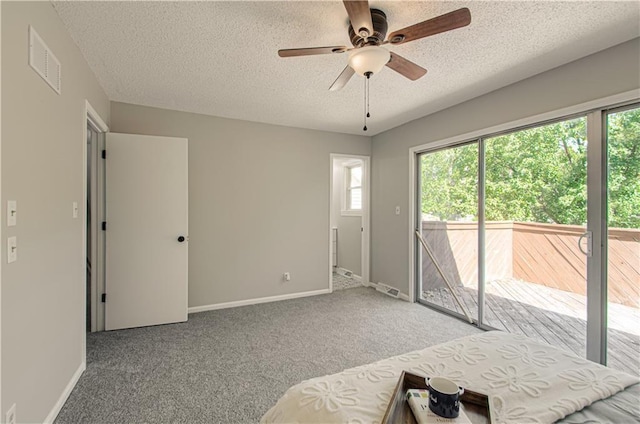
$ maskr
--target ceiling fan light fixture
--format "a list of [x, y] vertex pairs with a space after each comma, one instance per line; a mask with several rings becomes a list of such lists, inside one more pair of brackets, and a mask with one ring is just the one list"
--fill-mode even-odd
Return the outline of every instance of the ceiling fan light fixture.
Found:
[[378, 46], [364, 46], [366, 47], [359, 48], [352, 51], [349, 57], [349, 66], [359, 75], [364, 76], [368, 73], [376, 74], [390, 61], [390, 52], [385, 48]]

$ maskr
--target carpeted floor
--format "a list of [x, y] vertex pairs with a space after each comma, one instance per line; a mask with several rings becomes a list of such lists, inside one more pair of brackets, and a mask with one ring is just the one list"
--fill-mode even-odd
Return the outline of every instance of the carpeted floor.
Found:
[[289, 387], [306, 379], [332, 373], [481, 331], [474, 327], [421, 306], [389, 297], [370, 288], [361, 287], [319, 296], [194, 314], [185, 323], [90, 334], [87, 339], [87, 369], [57, 418], [56, 423], [251, 423], [257, 421]]

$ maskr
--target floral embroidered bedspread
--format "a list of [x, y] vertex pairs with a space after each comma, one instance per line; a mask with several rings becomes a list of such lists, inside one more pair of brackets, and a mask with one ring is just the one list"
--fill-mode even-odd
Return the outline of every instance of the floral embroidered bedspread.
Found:
[[639, 381], [636, 377], [596, 364], [554, 347], [522, 336], [496, 331], [455, 340], [367, 365], [349, 369], [337, 374], [311, 379], [291, 387], [261, 419], [261, 423], [379, 423], [383, 417], [402, 370], [422, 375], [446, 377], [471, 390], [488, 394], [492, 402], [492, 413], [495, 423], [552, 423], [599, 400], [610, 396]]

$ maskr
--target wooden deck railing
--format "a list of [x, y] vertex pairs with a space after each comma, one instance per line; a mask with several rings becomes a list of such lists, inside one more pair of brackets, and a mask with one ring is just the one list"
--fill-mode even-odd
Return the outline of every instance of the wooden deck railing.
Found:
[[[518, 222], [486, 222], [486, 281], [514, 278], [586, 296], [586, 256], [578, 249], [578, 241], [586, 228], [579, 226]], [[423, 236], [431, 246], [443, 269], [452, 282], [471, 287], [477, 286], [477, 222], [456, 222], [422, 221]], [[612, 228], [609, 232], [608, 267], [609, 301], [633, 307], [640, 308], [640, 230]], [[429, 258], [423, 255], [423, 288], [440, 287], [444, 285]]]

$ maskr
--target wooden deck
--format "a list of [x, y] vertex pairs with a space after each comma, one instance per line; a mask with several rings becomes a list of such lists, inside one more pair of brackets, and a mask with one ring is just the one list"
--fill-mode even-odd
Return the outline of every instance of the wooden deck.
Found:
[[[486, 283], [485, 324], [501, 330], [525, 335], [548, 343], [560, 348], [573, 352], [582, 357], [586, 356], [586, 297], [581, 295], [514, 279], [501, 279]], [[609, 304], [608, 363], [610, 367], [640, 376], [640, 309], [618, 304]], [[449, 291], [445, 288], [439, 287], [423, 291], [423, 300], [457, 312], [462, 313]], [[473, 317], [477, 317], [478, 304], [477, 299], [477, 290], [459, 285], [456, 290]]]
[[[506, 221], [502, 222], [486, 222], [485, 227], [485, 260], [487, 281], [492, 280], [513, 278], [580, 295], [586, 295], [586, 257], [579, 249], [578, 242], [585, 229], [581, 226]], [[453, 283], [467, 285], [478, 280], [477, 269], [478, 222], [422, 221], [422, 234], [436, 256], [441, 267]], [[611, 302], [640, 309], [640, 229], [622, 229], [610, 228], [608, 234], [608, 295]], [[428, 255], [423, 255], [422, 272], [424, 281], [430, 281], [435, 286], [445, 286]]]

